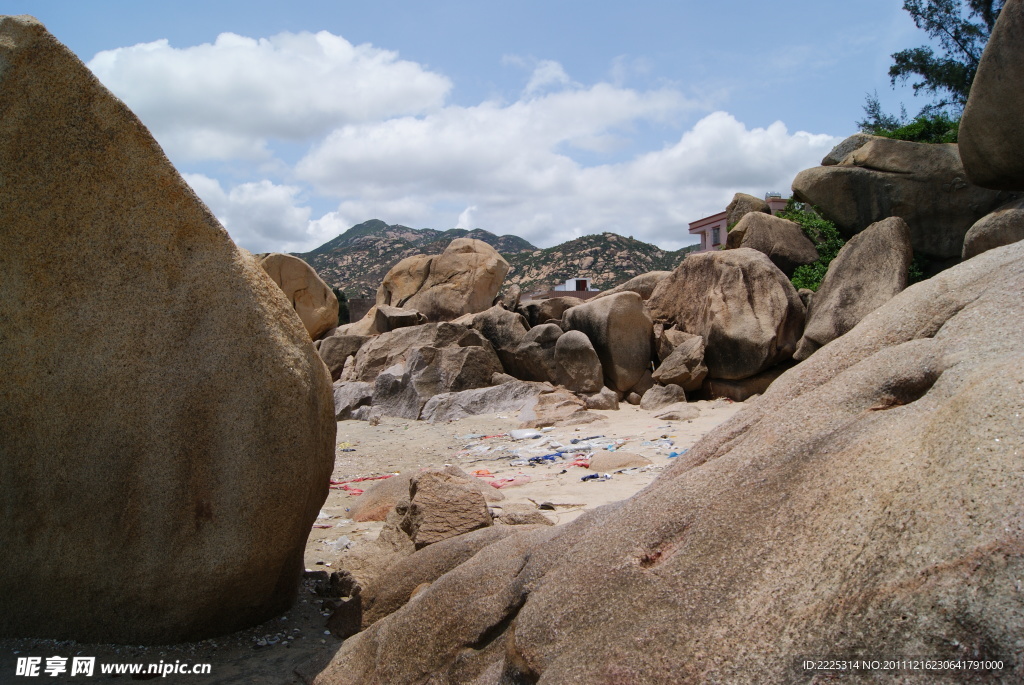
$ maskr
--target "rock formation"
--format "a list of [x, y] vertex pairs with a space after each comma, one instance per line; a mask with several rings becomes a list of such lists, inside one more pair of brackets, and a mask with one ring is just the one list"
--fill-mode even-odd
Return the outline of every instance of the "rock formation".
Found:
[[1021, 75], [1024, 70], [1024, 4], [1018, 0], [1007, 0], [988, 41], [973, 81], [969, 99], [962, 116], [959, 132], [960, 153], [968, 178], [980, 187], [1018, 191], [1024, 189], [1024, 159], [1020, 156], [1024, 146], [1024, 97], [1021, 86]]
[[291, 303], [312, 339], [316, 340], [338, 325], [339, 303], [333, 291], [306, 262], [294, 256], [280, 253], [273, 253], [260, 257], [260, 264], [280, 288]]
[[607, 385], [614, 390], [629, 391], [636, 385], [650, 365], [651, 355], [652, 324], [644, 310], [642, 298], [634, 292], [624, 292], [577, 306], [566, 311], [562, 318], [565, 330], [579, 330], [589, 338], [601, 361]]
[[904, 221], [896, 216], [872, 225], [846, 242], [832, 262], [818, 290], [812, 298], [803, 335], [793, 357], [798, 360], [806, 359], [818, 348], [847, 333], [869, 313], [882, 305], [906, 287], [912, 255], [909, 229]]
[[237, 247], [168, 161], [144, 126], [79, 60], [30, 16], [0, 18], [0, 153], [4, 208], [0, 215], [0, 267], [5, 295], [0, 299], [0, 358], [7, 360], [0, 392], [0, 546], [2, 550], [0, 636], [38, 637], [137, 644], [199, 639], [261, 623], [287, 608], [296, 596], [307, 535], [328, 490], [336, 437], [329, 375], [292, 305], [263, 269]]
[[389, 271], [378, 290], [376, 304], [413, 309], [423, 314], [430, 321], [448, 321], [468, 313], [481, 312], [491, 307], [510, 266], [493, 247], [479, 240], [460, 238], [453, 241], [440, 256], [420, 255], [406, 258]]
[[[649, 487], [631, 499], [595, 510], [566, 525], [532, 531], [495, 542], [432, 583], [412, 602], [346, 642], [315, 683], [410, 682], [803, 682], [798, 659], [808, 655], [927, 654], [936, 659], [1002, 659], [1015, 679], [1021, 667], [1019, 639], [1024, 602], [1016, 580], [1024, 576], [1024, 468], [1019, 457], [1024, 450], [1024, 357], [1019, 342], [1024, 333], [1024, 242], [983, 253], [901, 293], [865, 318], [860, 325], [781, 377], [758, 401], [704, 438]], [[934, 682], [934, 674], [924, 674], [907, 682]]]
[[962, 256], [965, 260], [990, 249], [1013, 243], [1024, 239], [1024, 198], [1010, 203], [981, 219], [970, 228], [965, 236]]
[[799, 225], [794, 222], [768, 214], [753, 212], [745, 215], [728, 233], [726, 249], [745, 247], [757, 250], [765, 254], [787, 277], [791, 277], [797, 267], [815, 262], [820, 257], [812, 241], [804, 234]]
[[686, 258], [667, 280], [660, 284], [647, 303], [652, 319], [667, 326], [676, 325], [686, 332], [702, 336], [705, 342], [704, 362], [710, 378], [739, 379], [750, 377], [792, 356], [804, 325], [804, 307], [790, 281], [763, 253], [747, 248], [693, 254]]
[[1012, 199], [1012, 195], [979, 187], [968, 182], [956, 144], [927, 144], [873, 137], [847, 155], [840, 164], [813, 168], [800, 172], [793, 182], [794, 195], [800, 200], [812, 204], [848, 238], [876, 222], [894, 216], [905, 219], [910, 229], [914, 253], [944, 263], [954, 263], [960, 259], [964, 235], [974, 222]]

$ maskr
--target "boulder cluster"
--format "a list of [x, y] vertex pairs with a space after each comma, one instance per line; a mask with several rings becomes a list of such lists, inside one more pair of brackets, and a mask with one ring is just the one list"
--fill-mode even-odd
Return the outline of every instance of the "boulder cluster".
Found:
[[[652, 485], [626, 501], [594, 510], [566, 525], [517, 530], [485, 544], [481, 530], [440, 543], [474, 545], [473, 556], [413, 588], [362, 625], [314, 680], [319, 685], [371, 682], [582, 683], [643, 682], [817, 682], [801, 659], [887, 654], [923, 656], [952, 663], [987, 662], [1000, 665], [983, 673], [904, 671], [872, 674], [884, 682], [1017, 682], [1023, 677], [1024, 578], [1024, 359], [1019, 342], [1024, 336], [1024, 256], [1019, 203], [1000, 207], [999, 192], [1024, 192], [1024, 136], [1018, 103], [1024, 64], [1024, 1], [1007, 0], [983, 59], [961, 129], [965, 144], [957, 183], [912, 197], [907, 188], [931, 156], [960, 167], [956, 146], [923, 152], [901, 177], [879, 161], [901, 146], [858, 135], [824, 160], [848, 186], [839, 204], [864, 212], [844, 227], [850, 238], [813, 297], [793, 290], [778, 259], [784, 250], [747, 237], [773, 222], [752, 214], [732, 249], [691, 256], [655, 287], [640, 309], [652, 326], [651, 359], [660, 362], [650, 376], [631, 365], [635, 342], [611, 354], [601, 348], [618, 315], [639, 326], [626, 310], [638, 308], [635, 300], [612, 294], [605, 309], [586, 311], [602, 300], [563, 309], [556, 327], [584, 332], [599, 357], [606, 390], [634, 392], [650, 383], [686, 388], [773, 381], [760, 398], [694, 446]], [[546, 324], [504, 309], [488, 312], [488, 340], [502, 332], [511, 342]], [[907, 267], [915, 250], [937, 261], [962, 262], [907, 288]], [[508, 344], [502, 362], [510, 372], [521, 358]], [[968, 206], [949, 212], [949, 195], [963, 192]], [[940, 229], [936, 217], [958, 212], [959, 218]], [[882, 201], [886, 187], [900, 196]]]

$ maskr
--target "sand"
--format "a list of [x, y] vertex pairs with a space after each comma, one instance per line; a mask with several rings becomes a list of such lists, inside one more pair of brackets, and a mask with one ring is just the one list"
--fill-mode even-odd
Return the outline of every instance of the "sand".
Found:
[[[555, 508], [542, 511], [554, 524], [564, 524], [579, 516], [583, 511], [631, 496], [655, 479], [674, 459], [668, 455], [682, 452], [745, 405], [722, 400], [692, 403], [702, 414], [691, 421], [662, 421], [653, 413], [624, 403], [619, 410], [594, 411], [603, 418], [593, 423], [540, 430], [538, 437], [514, 441], [507, 433], [520, 425], [515, 415], [484, 415], [436, 424], [385, 417], [377, 425], [356, 421], [338, 422], [336, 460], [332, 480], [337, 482], [454, 465], [488, 483], [509, 484], [499, 489], [506, 499], [490, 504], [497, 515], [510, 504], [552, 504]], [[315, 673], [340, 647], [341, 641], [327, 633], [325, 599], [314, 594], [311, 581], [305, 581], [296, 605], [284, 615], [253, 628], [206, 641], [169, 646], [82, 645], [77, 643], [26, 639], [0, 641], [0, 683], [27, 682], [33, 678], [14, 677], [17, 657], [34, 656], [48, 657], [96, 656], [98, 669], [92, 678], [39, 677], [50, 682], [90, 683], [111, 678], [98, 672], [100, 663], [210, 663], [211, 675], [170, 675], [164, 682], [272, 685], [303, 683], [300, 672]], [[379, 522], [356, 523], [348, 512], [360, 495], [355, 492], [377, 481], [344, 482], [333, 486], [307, 542], [305, 558], [307, 570], [344, 570], [346, 557], [375, 539], [383, 524]], [[651, 461], [649, 466], [599, 473], [600, 479], [584, 481], [580, 478], [596, 472], [569, 462], [607, 449], [610, 445], [617, 453], [639, 455]], [[564, 457], [538, 465], [516, 463], [562, 450]], [[133, 680], [127, 674], [116, 680]], [[74, 592], [73, 587], [54, 590]]]

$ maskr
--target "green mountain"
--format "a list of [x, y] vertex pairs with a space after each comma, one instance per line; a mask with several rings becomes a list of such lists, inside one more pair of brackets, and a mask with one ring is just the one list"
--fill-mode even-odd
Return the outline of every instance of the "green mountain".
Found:
[[651, 271], [674, 269], [685, 254], [696, 246], [673, 252], [663, 250], [654, 245], [610, 233], [585, 236], [551, 248], [539, 249], [523, 239], [512, 235], [499, 236], [481, 229], [415, 229], [400, 225], [389, 225], [379, 220], [371, 220], [352, 227], [344, 233], [310, 252], [295, 254], [310, 264], [328, 284], [341, 290], [350, 298], [373, 297], [387, 272], [403, 258], [417, 254], [440, 254], [453, 239], [464, 237], [479, 239], [495, 247], [509, 262], [511, 268], [504, 287], [516, 284], [525, 292], [548, 289], [570, 278], [590, 278], [594, 286], [603, 290], [617, 285], [634, 276]]

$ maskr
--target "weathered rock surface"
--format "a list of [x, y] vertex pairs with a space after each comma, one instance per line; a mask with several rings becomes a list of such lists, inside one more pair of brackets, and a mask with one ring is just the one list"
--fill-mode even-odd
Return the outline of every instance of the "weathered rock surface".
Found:
[[728, 233], [726, 249], [745, 247], [757, 250], [765, 254], [787, 277], [791, 277], [797, 267], [815, 262], [819, 257], [818, 251], [797, 223], [769, 214], [755, 212], [746, 214]]
[[840, 163], [851, 153], [877, 137], [866, 133], [857, 133], [850, 136], [834, 147], [821, 161], [821, 166], [833, 166]]
[[560, 426], [579, 425], [605, 419], [601, 416], [587, 411], [586, 402], [574, 394], [562, 389], [555, 389], [554, 391], [538, 395], [525, 404], [518, 417], [522, 428], [537, 428], [556, 425]]
[[703, 361], [705, 350], [704, 340], [701, 336], [689, 334], [670, 329], [664, 339], [672, 338], [679, 341], [652, 374], [652, 380], [657, 383], [665, 385], [674, 384], [687, 391], [694, 391], [700, 388], [702, 383], [708, 372], [707, 368]]
[[426, 323], [426, 317], [414, 309], [394, 307], [386, 305], [375, 305], [374, 310], [374, 333], [382, 333], [404, 327], [418, 325]]
[[345, 335], [336, 334], [327, 337], [320, 341], [318, 352], [329, 370], [333, 381], [339, 380], [348, 359], [356, 354], [365, 342], [369, 341], [371, 336]]
[[794, 356], [798, 360], [806, 359], [817, 349], [849, 331], [869, 313], [882, 305], [906, 287], [909, 267], [913, 256], [908, 225], [899, 217], [892, 217], [874, 224], [848, 241], [830, 264], [827, 272], [811, 302], [804, 331]]
[[[1007, 669], [989, 681], [1016, 679], [1023, 665], [1019, 642], [1024, 616], [1024, 599], [1015, 580], [1024, 576], [1024, 462], [1024, 354], [1019, 343], [1024, 331], [1024, 243], [989, 251], [908, 289], [865, 318], [857, 328], [782, 376], [759, 400], [705, 437], [652, 484], [631, 499], [587, 513], [570, 524], [497, 541], [432, 584], [418, 599], [346, 642], [316, 682], [517, 682], [711, 682], [732, 683], [803, 682], [797, 659], [809, 654], [929, 653], [934, 659], [1002, 658]], [[935, 683], [935, 673], [902, 674], [908, 683]]]
[[0, 393], [0, 594], [0, 635], [139, 644], [199, 639], [260, 623], [285, 610], [295, 598], [307, 535], [328, 490], [335, 434], [330, 378], [292, 304], [252, 257], [239, 249], [175, 170], [142, 124], [77, 58], [30, 16], [0, 18], [0, 153], [3, 206], [0, 216], [0, 358], [5, 361]]
[[490, 342], [507, 372], [513, 375], [518, 371], [515, 352], [530, 328], [525, 316], [496, 305], [483, 312], [473, 315], [471, 321], [467, 324], [480, 333]]
[[429, 399], [421, 411], [420, 419], [431, 422], [447, 421], [479, 414], [518, 412], [534, 398], [543, 393], [550, 392], [555, 388], [549, 384], [515, 380], [490, 387], [440, 394]]
[[601, 361], [607, 386], [615, 390], [628, 391], [639, 381], [650, 364], [651, 352], [652, 324], [645, 311], [640, 295], [632, 292], [624, 292], [602, 298], [569, 309], [562, 315], [565, 330], [578, 330], [589, 338]]
[[581, 393], [597, 393], [603, 386], [603, 373], [600, 358], [589, 339], [583, 332], [570, 330], [564, 333], [556, 339], [554, 361], [557, 372], [555, 378], [556, 382], [574, 392]]
[[671, 274], [671, 271], [653, 271], [636, 276], [617, 286], [601, 293], [590, 299], [593, 300], [626, 291], [637, 293], [644, 300], [648, 299], [653, 292], [654, 288], [663, 280]]
[[[411, 482], [413, 478], [427, 471], [418, 472], [412, 471], [400, 473], [394, 476], [374, 482], [368, 486], [349, 509], [349, 517], [358, 522], [385, 520], [389, 512], [401, 501], [409, 499]], [[471, 476], [454, 466], [450, 466], [440, 471], [463, 486], [477, 490], [487, 502], [499, 502], [505, 499], [503, 494], [483, 481]]]
[[647, 304], [653, 319], [667, 325], [675, 324], [687, 332], [702, 336], [705, 341], [704, 363], [711, 378], [740, 379], [754, 375], [792, 356], [803, 328], [804, 308], [793, 286], [785, 276], [763, 253], [747, 248], [692, 254], [656, 290]]
[[465, 482], [465, 478], [442, 472], [428, 471], [416, 475], [410, 480], [409, 501], [397, 503], [395, 512], [400, 516], [399, 528], [409, 536], [417, 550], [434, 543], [492, 525], [492, 519], [484, 498], [479, 489]]
[[262, 257], [259, 263], [284, 293], [292, 305], [312, 339], [318, 339], [338, 325], [339, 304], [333, 291], [318, 275], [313, 268], [301, 259], [287, 254], [273, 253]]
[[356, 355], [352, 378], [344, 379], [373, 382], [382, 371], [396, 364], [403, 364], [416, 348], [428, 346], [436, 348], [451, 347], [469, 347], [473, 346], [490, 348], [488, 341], [478, 332], [463, 325], [446, 322], [400, 328], [374, 337], [362, 345]]
[[675, 385], [654, 385], [642, 395], [640, 405], [642, 409], [649, 410], [656, 410], [674, 403], [686, 401], [686, 394], [682, 387]]
[[[546, 323], [534, 327], [527, 331], [515, 350], [514, 358], [513, 375], [524, 380], [555, 383], [559, 373], [555, 357], [555, 347], [563, 332], [559, 326], [553, 323]], [[510, 370], [507, 365], [505, 370]]]
[[981, 219], [970, 228], [965, 237], [962, 257], [965, 261], [987, 250], [1016, 242], [1024, 239], [1024, 198], [1004, 206]]
[[726, 220], [727, 226], [734, 226], [749, 213], [762, 213], [770, 216], [771, 212], [770, 208], [764, 200], [754, 196], [744, 193], [736, 193], [726, 208]]
[[405, 605], [411, 598], [414, 591], [425, 583], [431, 583], [452, 569], [471, 558], [485, 547], [508, 536], [532, 529], [506, 526], [491, 526], [469, 532], [429, 545], [402, 559], [369, 582], [361, 593], [362, 607], [362, 627], [366, 628]]
[[468, 238], [458, 238], [451, 243], [440, 256], [418, 255], [404, 259], [389, 271], [378, 290], [376, 304], [414, 309], [421, 313], [430, 321], [448, 321], [464, 314], [481, 312], [491, 307], [510, 266], [494, 248], [482, 241]]
[[493, 374], [500, 372], [502, 367], [490, 346], [444, 347], [421, 346], [413, 349], [404, 364], [397, 364], [379, 373], [375, 380], [372, 400], [373, 414], [418, 419], [423, 408], [427, 401], [440, 394], [489, 386]]
[[520, 306], [521, 311], [531, 326], [535, 326], [552, 321], [560, 321], [565, 311], [584, 302], [581, 298], [570, 296], [562, 296], [536, 300], [525, 301]]
[[956, 144], [927, 144], [875, 137], [856, 149], [837, 165], [812, 168], [799, 173], [793, 183], [794, 196], [818, 208], [824, 217], [834, 222], [841, 233], [848, 238], [876, 222], [892, 216], [903, 218], [910, 228], [914, 251], [934, 260], [959, 260], [965, 233], [977, 220], [1014, 198], [1011, 194], [982, 188], [968, 183]]
[[600, 472], [610, 472], [621, 469], [646, 466], [652, 464], [651, 460], [641, 455], [615, 450], [617, 451], [598, 450], [590, 460], [588, 470]]
[[706, 379], [701, 390], [701, 395], [708, 399], [719, 399], [723, 398], [738, 402], [743, 402], [754, 396], [765, 393], [770, 385], [792, 366], [792, 362], [781, 364], [750, 377], [737, 380], [715, 379]]
[[374, 384], [367, 382], [349, 381], [336, 381], [333, 386], [333, 392], [335, 415], [337, 421], [362, 418], [356, 414], [360, 408], [371, 406]]
[[654, 417], [658, 419], [668, 421], [681, 421], [690, 420], [698, 418], [701, 414], [699, 409], [691, 404], [680, 402], [662, 408]]
[[971, 181], [981, 187], [1008, 190], [1024, 190], [1024, 161], [1020, 152], [1024, 149], [1024, 97], [1021, 86], [1021, 76], [1024, 72], [1024, 6], [1019, 0], [1008, 0], [1004, 5], [986, 46], [973, 81], [969, 98], [960, 123], [959, 136], [960, 154], [967, 174]]
[[602, 387], [598, 392], [581, 395], [588, 409], [609, 410], [617, 410], [619, 407], [619, 401], [617, 393], [606, 387]]

